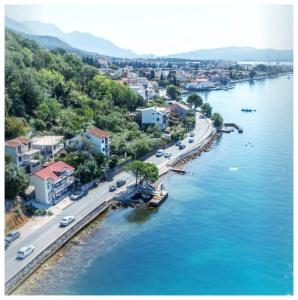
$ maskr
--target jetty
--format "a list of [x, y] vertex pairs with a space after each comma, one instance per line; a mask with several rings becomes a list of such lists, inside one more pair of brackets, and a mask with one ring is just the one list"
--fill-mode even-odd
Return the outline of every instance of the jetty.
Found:
[[223, 126], [220, 130], [219, 128], [219, 132], [228, 133], [230, 133], [234, 131], [234, 128], [233, 127]]
[[179, 168], [171, 167], [170, 166], [169, 171], [177, 172], [175, 173], [185, 174], [186, 172], [183, 168]]
[[148, 202], [148, 206], [151, 207], [156, 207], [160, 206], [163, 201], [168, 197], [168, 192], [164, 190], [162, 191], [158, 191], [154, 192], [153, 198]]
[[227, 127], [233, 127], [238, 130], [238, 133], [243, 133], [243, 128], [238, 125], [239, 124], [233, 123], [224, 123], [224, 126]]

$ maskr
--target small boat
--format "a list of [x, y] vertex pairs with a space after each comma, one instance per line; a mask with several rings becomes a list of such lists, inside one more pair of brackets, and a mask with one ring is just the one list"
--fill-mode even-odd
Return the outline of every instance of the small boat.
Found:
[[242, 108], [241, 111], [246, 112], [255, 112], [256, 110], [257, 109], [247, 108]]

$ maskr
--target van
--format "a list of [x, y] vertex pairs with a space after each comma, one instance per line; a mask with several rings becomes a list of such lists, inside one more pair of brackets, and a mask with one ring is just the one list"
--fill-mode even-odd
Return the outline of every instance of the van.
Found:
[[23, 259], [30, 255], [34, 250], [35, 249], [34, 246], [30, 245], [31, 246], [26, 246], [19, 249], [17, 253], [17, 258], [22, 259]]

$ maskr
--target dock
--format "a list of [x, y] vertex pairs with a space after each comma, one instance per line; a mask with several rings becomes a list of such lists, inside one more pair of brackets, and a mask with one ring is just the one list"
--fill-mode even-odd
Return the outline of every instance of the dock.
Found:
[[220, 129], [218, 130], [221, 132], [226, 133], [230, 133], [234, 131], [234, 128], [232, 127], [225, 126]]
[[238, 125], [235, 123], [224, 123], [224, 126], [227, 127], [233, 127], [238, 130], [238, 133], [243, 133], [243, 128]]
[[156, 191], [152, 199], [148, 202], [148, 206], [151, 207], [156, 207], [160, 206], [160, 205], [168, 196], [168, 192], [166, 191], [158, 191], [157, 193]]
[[183, 169], [181, 168], [177, 168], [171, 167], [170, 166], [169, 171], [177, 172], [176, 173], [184, 174], [187, 172]]

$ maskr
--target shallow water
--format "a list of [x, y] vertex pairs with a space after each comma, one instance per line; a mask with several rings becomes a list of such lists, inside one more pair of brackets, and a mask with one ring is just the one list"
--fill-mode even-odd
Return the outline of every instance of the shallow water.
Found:
[[[284, 295], [293, 293], [293, 252], [292, 209], [293, 205], [292, 180], [292, 149], [293, 81], [285, 76], [256, 82], [252, 84], [247, 82], [237, 84], [234, 89], [226, 91], [213, 91], [202, 95], [214, 108], [222, 114], [226, 122], [236, 122], [245, 129], [243, 134], [233, 133], [223, 135], [216, 143], [213, 150], [194, 160], [186, 166], [188, 172], [185, 176], [176, 174], [166, 177], [163, 182], [169, 193], [169, 197], [158, 210], [149, 211], [144, 209], [121, 209], [109, 212], [107, 218], [82, 239], [88, 243], [84, 246], [72, 246], [64, 252], [65, 256], [51, 269], [40, 274], [33, 284], [26, 284], [17, 290], [17, 294], [86, 294], [95, 295], [148, 294], [163, 295], [167, 294], [228, 295]], [[241, 113], [241, 107], [249, 107], [257, 109], [254, 113]]]

